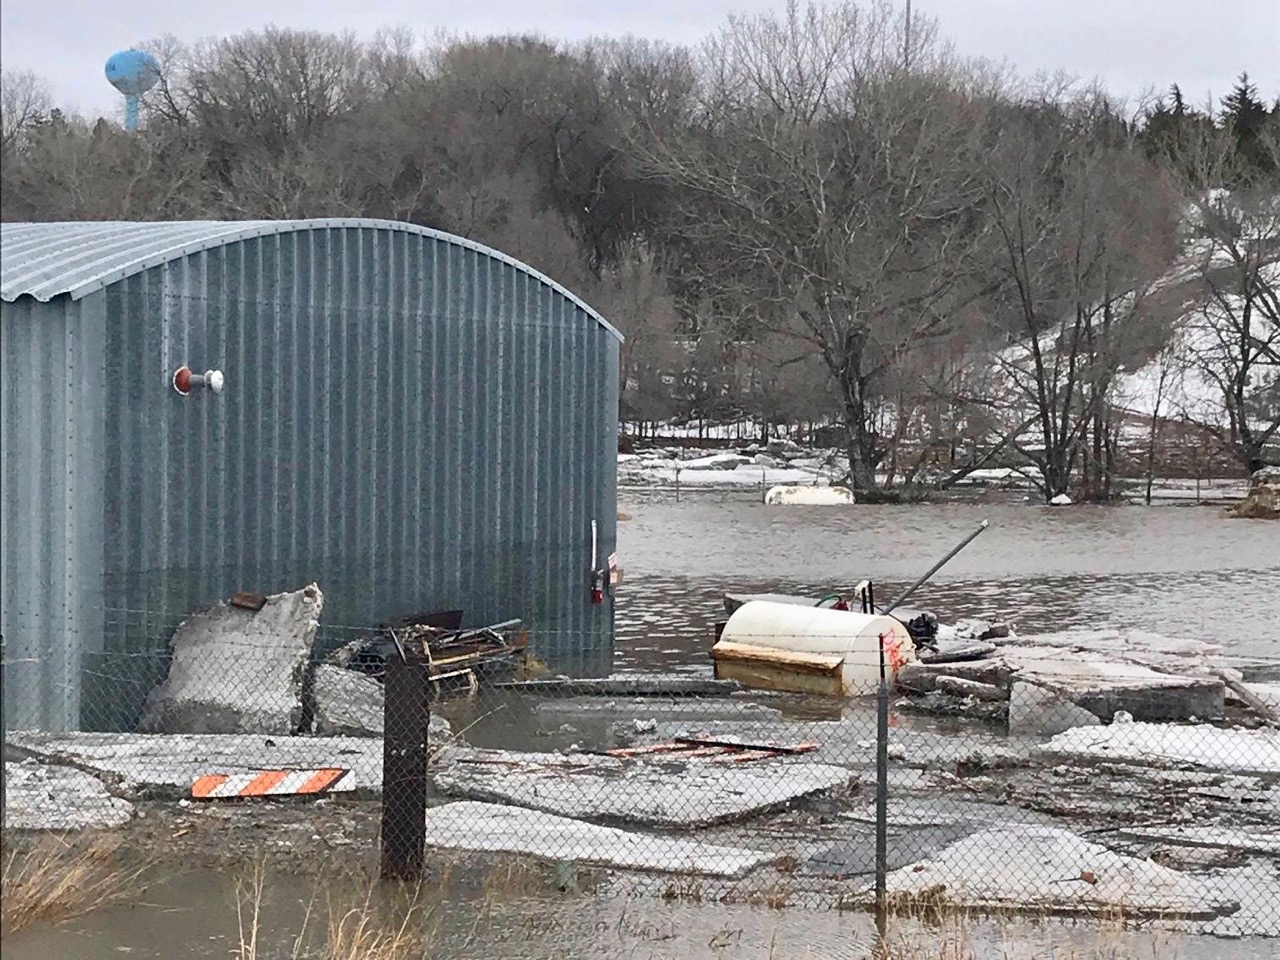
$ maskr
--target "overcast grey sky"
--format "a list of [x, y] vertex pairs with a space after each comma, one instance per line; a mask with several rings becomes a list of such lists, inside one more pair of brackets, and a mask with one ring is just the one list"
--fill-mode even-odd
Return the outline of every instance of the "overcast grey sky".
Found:
[[[1, 0], [0, 5], [0, 60], [6, 69], [32, 69], [48, 78], [60, 103], [87, 113], [113, 112], [119, 99], [103, 77], [103, 61], [114, 51], [169, 32], [185, 40], [275, 25], [369, 35], [382, 26], [406, 26], [420, 34], [442, 29], [473, 34], [534, 31], [550, 37], [575, 40], [595, 35], [633, 34], [691, 44], [716, 28], [728, 15], [782, 7], [785, 0], [489, 0], [484, 4], [459, 0], [41, 0]], [[1248, 70], [1269, 100], [1280, 94], [1280, 0], [913, 0], [913, 9], [936, 16], [959, 53], [1013, 62], [1023, 74], [1062, 69], [1087, 79], [1100, 78], [1115, 92], [1131, 97], [1146, 88], [1180, 83], [1191, 101], [1222, 97], [1241, 70]]]

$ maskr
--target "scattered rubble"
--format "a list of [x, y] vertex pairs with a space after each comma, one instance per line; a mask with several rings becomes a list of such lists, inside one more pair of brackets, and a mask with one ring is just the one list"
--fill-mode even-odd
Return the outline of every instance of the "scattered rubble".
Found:
[[731, 764], [669, 759], [620, 758], [583, 754], [565, 755], [458, 749], [447, 751], [433, 778], [437, 789], [445, 795], [497, 803], [508, 803], [569, 817], [616, 824], [688, 829], [731, 821], [783, 807], [801, 799], [852, 785], [856, 775], [846, 768], [782, 758], [764, 763]]
[[478, 802], [462, 801], [433, 808], [427, 812], [427, 844], [440, 847], [478, 851], [521, 853], [548, 859], [576, 861], [592, 865], [651, 871], [738, 878], [762, 865], [777, 859], [777, 855], [713, 845], [657, 835], [635, 833], [525, 808]]
[[323, 598], [319, 586], [312, 584], [299, 591], [270, 596], [257, 611], [225, 601], [194, 615], [179, 626], [172, 640], [172, 660], [167, 678], [149, 696], [139, 730], [145, 733], [230, 734], [255, 733], [286, 736], [300, 729], [305, 715], [304, 689]]
[[892, 872], [887, 879], [891, 897], [928, 903], [943, 902], [968, 908], [1087, 914], [1112, 914], [1209, 919], [1238, 910], [1239, 902], [1217, 891], [1199, 879], [1146, 860], [1120, 854], [1065, 830], [1048, 827], [1015, 827], [979, 832], [959, 841], [931, 858]]
[[72, 767], [47, 765], [33, 759], [20, 762], [5, 762], [4, 829], [62, 831], [84, 829], [111, 829], [127, 823], [134, 814], [133, 804], [110, 794], [99, 779]]

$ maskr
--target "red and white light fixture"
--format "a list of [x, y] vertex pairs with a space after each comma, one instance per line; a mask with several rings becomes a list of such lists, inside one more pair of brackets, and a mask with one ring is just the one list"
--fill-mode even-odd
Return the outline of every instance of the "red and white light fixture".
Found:
[[175, 391], [184, 396], [189, 395], [194, 388], [201, 387], [206, 387], [216, 394], [220, 394], [224, 388], [225, 380], [223, 373], [218, 370], [209, 370], [201, 374], [194, 373], [185, 365], [178, 368], [173, 375], [172, 382]]

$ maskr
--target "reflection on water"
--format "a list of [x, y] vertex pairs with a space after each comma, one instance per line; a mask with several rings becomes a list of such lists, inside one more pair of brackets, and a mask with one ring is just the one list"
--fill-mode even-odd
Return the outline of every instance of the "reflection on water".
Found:
[[[606, 900], [549, 892], [536, 896], [495, 896], [461, 901], [432, 896], [412, 917], [408, 927], [423, 934], [424, 949], [407, 954], [433, 960], [561, 960], [565, 957], [664, 960], [752, 960], [768, 958], [863, 958], [871, 955], [873, 923], [867, 913], [781, 909], [719, 903]], [[236, 882], [231, 877], [188, 877], [149, 890], [146, 904], [104, 909], [64, 927], [5, 938], [4, 960], [93, 960], [249, 957], [266, 960], [321, 956], [331, 910], [337, 918], [350, 906], [362, 911], [363, 894], [322, 889], [293, 876], [270, 875], [265, 885], [255, 952], [244, 950], [236, 915]], [[1085, 923], [1010, 920], [974, 921], [964, 929], [926, 928], [908, 921], [895, 921], [892, 937], [904, 956], [941, 956], [939, 941], [965, 945], [961, 955], [979, 960], [1025, 960], [1042, 957], [1178, 957], [1182, 960], [1213, 960], [1226, 955], [1252, 960], [1275, 956], [1268, 940], [1236, 941], [1226, 953], [1223, 941], [1138, 930], [1118, 939], [1117, 932]], [[386, 929], [396, 929], [405, 915], [405, 904], [382, 892], [371, 901]], [[251, 904], [246, 901], [245, 925], [250, 926]], [[346, 920], [349, 928], [360, 921], [357, 913]], [[907, 948], [912, 942], [925, 945], [917, 952]]]
[[1228, 520], [1209, 508], [1079, 507], [1060, 509], [1029, 506], [957, 504], [828, 508], [770, 508], [743, 499], [705, 499], [686, 503], [654, 502], [623, 505], [636, 519], [619, 524], [619, 559], [627, 575], [617, 597], [617, 664], [620, 670], [671, 668], [705, 673], [713, 623], [724, 618], [724, 592], [792, 592], [815, 596], [850, 588], [861, 578], [875, 579], [880, 597], [894, 596], [986, 518], [992, 525], [911, 599], [911, 605], [933, 610], [943, 621], [969, 616], [1006, 620], [1023, 634], [1076, 627], [1127, 627], [1221, 643], [1239, 655], [1280, 656], [1280, 531], [1273, 522]]

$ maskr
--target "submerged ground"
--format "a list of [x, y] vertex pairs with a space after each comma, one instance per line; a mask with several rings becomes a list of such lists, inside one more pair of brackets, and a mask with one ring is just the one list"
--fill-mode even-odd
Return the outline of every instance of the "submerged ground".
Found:
[[[973, 615], [1009, 620], [1021, 634], [1107, 624], [1214, 642], [1242, 656], [1280, 657], [1280, 538], [1273, 523], [1224, 520], [1217, 509], [1197, 507], [1039, 507], [1004, 502], [831, 508], [767, 508], [744, 493], [702, 492], [674, 503], [669, 493], [624, 490], [621, 508], [634, 519], [620, 524], [619, 563], [627, 572], [619, 592], [617, 666], [624, 671], [707, 673], [711, 632], [725, 590], [835, 592], [872, 577], [882, 596], [891, 596], [985, 518], [993, 525], [912, 601], [947, 620]], [[120, 901], [60, 927], [5, 937], [5, 957], [290, 957], [308, 954], [296, 944], [323, 934], [331, 912], [362, 901], [361, 885], [338, 876], [366, 876], [375, 862], [377, 803], [332, 801], [320, 806], [260, 806], [252, 817], [151, 803], [127, 831], [146, 867]], [[713, 885], [660, 878], [623, 888], [585, 870], [568, 879], [549, 866], [503, 859], [439, 855], [413, 922], [426, 931], [429, 957], [866, 957], [872, 928], [866, 914], [805, 906], [802, 887], [743, 889], [724, 903]], [[1278, 940], [1206, 938], [1146, 930], [1121, 932], [1113, 925], [1025, 918], [929, 928], [899, 923], [899, 937], [927, 944], [917, 953], [904, 941], [900, 957], [1276, 956]], [[550, 715], [517, 724], [477, 705], [474, 717], [454, 716], [479, 745], [545, 750], [591, 734], [593, 718]], [[824, 823], [821, 854], [846, 869], [867, 852], [867, 823], [840, 814]], [[979, 749], [999, 743], [992, 731], [903, 718], [898, 740], [934, 748], [947, 735], [966, 737]], [[1089, 790], [1100, 815], [1149, 802], [1142, 785], [1115, 780]], [[720, 827], [712, 838], [768, 845], [767, 835], [813, 827], [783, 818], [765, 827]], [[242, 940], [248, 903], [261, 906], [260, 941], [249, 954]], [[264, 852], [270, 857], [260, 897], [253, 894], [251, 862]], [[873, 731], [869, 716], [855, 706], [842, 712], [849, 728]], [[948, 810], [912, 811], [946, 833]], [[978, 790], [967, 810], [997, 811]], [[380, 907], [404, 914], [403, 899]]]

